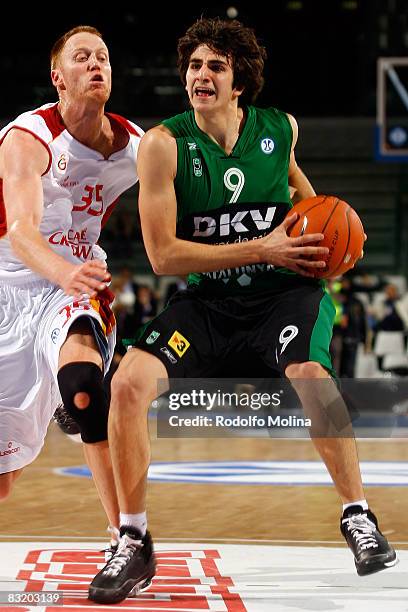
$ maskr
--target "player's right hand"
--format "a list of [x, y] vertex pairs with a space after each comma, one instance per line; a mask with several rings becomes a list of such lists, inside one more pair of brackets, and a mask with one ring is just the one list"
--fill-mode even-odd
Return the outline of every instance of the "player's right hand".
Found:
[[85, 294], [92, 298], [96, 296], [98, 292], [104, 290], [111, 278], [105, 262], [101, 260], [90, 260], [79, 265], [69, 264], [70, 267], [64, 271], [64, 275], [59, 284], [66, 294], [76, 297], [80, 297]]
[[[304, 276], [310, 277], [314, 277], [313, 270], [325, 267], [324, 257], [328, 255], [329, 251], [327, 247], [310, 246], [321, 241], [324, 237], [322, 233], [307, 234], [297, 237], [291, 237], [287, 235], [288, 230], [297, 220], [299, 216], [295, 211], [293, 214], [286, 217], [283, 222], [270, 233], [258, 241], [263, 251], [261, 255], [261, 261], [274, 265], [276, 267], [285, 267]], [[322, 260], [317, 260], [315, 256], [321, 256]]]

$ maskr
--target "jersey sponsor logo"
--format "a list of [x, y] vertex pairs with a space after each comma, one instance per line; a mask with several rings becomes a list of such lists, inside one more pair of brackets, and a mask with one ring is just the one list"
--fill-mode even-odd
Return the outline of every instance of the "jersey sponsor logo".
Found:
[[64, 152], [59, 155], [57, 162], [57, 171], [62, 174], [64, 174], [66, 170], [68, 163], [69, 157], [68, 153]]
[[195, 142], [188, 142], [188, 147], [190, 151], [194, 151], [198, 149], [197, 143]]
[[274, 140], [273, 142], [272, 138], [267, 137], [262, 139], [260, 145], [261, 143], [261, 148], [263, 152], [264, 153], [269, 155], [270, 154], [274, 151], [275, 145]]
[[201, 159], [196, 157], [192, 159], [194, 175], [197, 177], [201, 177], [202, 175], [202, 168]]
[[178, 357], [183, 357], [184, 353], [186, 352], [190, 345], [189, 341], [181, 334], [176, 330], [173, 334], [167, 344], [180, 356]]
[[240, 210], [233, 215], [226, 213], [221, 214], [218, 219], [210, 216], [200, 216], [194, 217], [194, 237], [204, 237], [211, 236], [218, 232], [219, 236], [228, 236], [233, 232], [239, 234], [245, 232], [252, 232], [255, 230], [264, 231], [270, 229], [276, 210], [276, 206], [266, 208], [267, 209], [264, 217], [260, 209], [246, 210]]
[[11, 454], [19, 452], [22, 449], [18, 446], [19, 447], [13, 447], [13, 442], [11, 441], [9, 441], [7, 445], [7, 449], [1, 450], [0, 451], [0, 457], [6, 456]]
[[167, 358], [172, 364], [176, 364], [177, 363], [177, 359], [171, 352], [167, 347], [161, 347], [160, 350]]
[[59, 185], [64, 188], [69, 189], [78, 185], [79, 185], [79, 181], [75, 180], [72, 180], [69, 175], [68, 176], [64, 178], [59, 181], [58, 182]]
[[158, 338], [160, 335], [160, 333], [156, 331], [152, 331], [146, 340], [146, 343], [150, 345], [154, 343]]
[[50, 244], [70, 247], [74, 256], [86, 260], [89, 256], [92, 250], [92, 246], [87, 239], [87, 228], [82, 229], [84, 230], [78, 231], [71, 229], [65, 234], [61, 231], [57, 231], [49, 236], [48, 240]]
[[249, 286], [252, 281], [252, 277], [261, 273], [273, 271], [275, 267], [271, 264], [254, 264], [252, 265], [242, 266], [231, 269], [225, 269], [212, 272], [206, 272], [202, 274], [211, 280], [221, 281], [225, 284], [229, 283], [232, 278], [241, 286]]

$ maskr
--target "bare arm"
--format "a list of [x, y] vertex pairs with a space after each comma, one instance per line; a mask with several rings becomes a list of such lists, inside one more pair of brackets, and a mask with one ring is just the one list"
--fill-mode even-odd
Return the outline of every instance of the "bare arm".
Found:
[[139, 207], [145, 245], [152, 267], [157, 274], [172, 274], [183, 275], [192, 272], [206, 272], [243, 265], [266, 262], [278, 266], [284, 266], [306, 275], [303, 266], [313, 268], [325, 266], [324, 262], [309, 261], [300, 257], [327, 254], [327, 248], [303, 246], [309, 242], [317, 242], [323, 238], [322, 234], [307, 235], [296, 238], [287, 237], [287, 230], [297, 218], [296, 212], [272, 232], [263, 238], [237, 244], [217, 245], [209, 245], [178, 239], [176, 233], [177, 204], [174, 183], [177, 166], [177, 146], [175, 140], [163, 126], [149, 131], [143, 138], [139, 149], [138, 160], [138, 167], [140, 182]]
[[49, 162], [49, 156], [45, 147], [31, 134], [14, 128], [6, 137], [1, 147], [0, 164], [1, 175], [3, 179], [3, 193], [7, 217], [8, 235], [13, 251], [23, 263], [35, 272], [63, 288], [66, 293], [73, 295], [84, 293], [95, 295], [98, 290], [105, 288], [106, 284], [99, 282], [106, 277], [106, 266], [100, 262], [93, 261], [80, 265], [71, 264], [51, 249], [39, 231], [43, 210], [43, 193], [41, 177], [46, 170]]
[[295, 148], [298, 136], [298, 128], [297, 123], [293, 116], [288, 115], [288, 118], [291, 124], [293, 135], [288, 174], [288, 179], [289, 185], [294, 191], [292, 198], [294, 204], [306, 198], [315, 196], [316, 194], [310, 182], [296, 162], [295, 153]]

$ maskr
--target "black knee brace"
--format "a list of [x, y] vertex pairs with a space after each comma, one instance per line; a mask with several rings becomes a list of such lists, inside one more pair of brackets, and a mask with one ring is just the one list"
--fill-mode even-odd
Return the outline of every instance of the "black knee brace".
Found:
[[[107, 440], [107, 429], [109, 405], [103, 386], [103, 375], [99, 367], [95, 364], [91, 362], [75, 362], [66, 365], [61, 368], [58, 373], [58, 382], [59, 388], [64, 405], [67, 411], [76, 422], [80, 428], [82, 440], [87, 443], [92, 443]], [[77, 393], [87, 393], [89, 397], [89, 404], [86, 408], [80, 409], [75, 406], [74, 398]]]

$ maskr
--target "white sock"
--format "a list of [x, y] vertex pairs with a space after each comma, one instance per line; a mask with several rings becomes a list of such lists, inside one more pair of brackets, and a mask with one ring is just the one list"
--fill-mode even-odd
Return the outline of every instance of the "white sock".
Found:
[[347, 508], [358, 505], [359, 506], [361, 506], [363, 510], [368, 510], [368, 506], [369, 507], [367, 502], [366, 499], [361, 499], [363, 500], [359, 500], [344, 504], [343, 505], [343, 513]]
[[121, 512], [119, 517], [121, 526], [130, 526], [135, 528], [139, 530], [143, 537], [146, 533], [147, 525], [147, 521], [146, 512], [139, 513], [135, 514], [126, 514]]
[[111, 546], [116, 546], [118, 543], [120, 539], [120, 535], [119, 530], [116, 526], [109, 525], [107, 529], [107, 530], [110, 535], [110, 542]]

